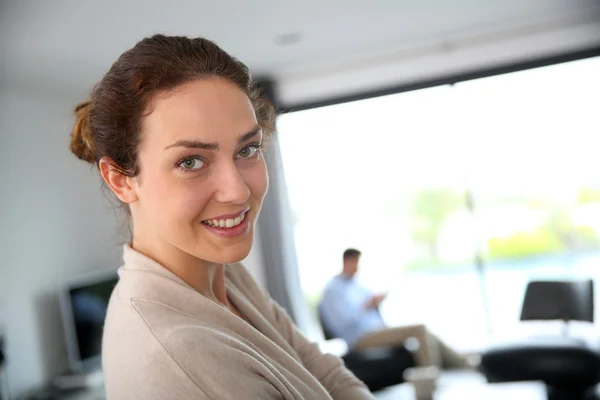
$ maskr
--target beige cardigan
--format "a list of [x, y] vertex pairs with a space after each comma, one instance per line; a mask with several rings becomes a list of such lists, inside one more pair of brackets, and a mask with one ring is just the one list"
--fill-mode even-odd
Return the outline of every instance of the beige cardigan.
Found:
[[109, 400], [264, 399], [301, 399], [310, 400], [329, 399], [360, 400], [373, 398], [364, 385], [347, 370], [340, 359], [332, 355], [322, 354], [316, 345], [309, 342], [292, 323], [285, 311], [265, 294], [241, 265], [226, 266], [226, 286], [230, 299], [251, 324], [238, 317], [225, 308], [201, 295], [168, 270], [126, 245], [124, 251], [124, 265], [119, 270], [120, 279], [110, 300], [103, 340], [103, 365], [107, 395]]

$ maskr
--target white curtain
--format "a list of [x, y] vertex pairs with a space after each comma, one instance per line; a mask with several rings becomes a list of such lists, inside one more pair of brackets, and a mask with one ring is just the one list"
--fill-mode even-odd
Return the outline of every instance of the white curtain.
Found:
[[300, 284], [293, 234], [293, 228], [278, 139], [275, 135], [270, 141], [265, 156], [268, 167], [270, 183], [270, 188], [265, 198], [263, 208], [258, 223], [264, 261], [264, 272], [266, 279], [267, 289], [273, 299], [286, 309], [290, 316], [300, 328], [308, 327], [309, 315]]

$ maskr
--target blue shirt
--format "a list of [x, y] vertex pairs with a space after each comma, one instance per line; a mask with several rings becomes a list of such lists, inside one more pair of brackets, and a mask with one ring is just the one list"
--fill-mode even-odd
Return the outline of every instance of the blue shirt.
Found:
[[323, 324], [328, 331], [336, 337], [342, 338], [347, 342], [348, 346], [352, 348], [359, 339], [367, 333], [385, 328], [385, 325], [378, 310], [376, 309], [364, 309], [365, 305], [373, 295], [370, 291], [356, 283], [354, 279], [340, 275], [335, 277], [327, 284], [323, 296], [319, 305], [319, 310]]

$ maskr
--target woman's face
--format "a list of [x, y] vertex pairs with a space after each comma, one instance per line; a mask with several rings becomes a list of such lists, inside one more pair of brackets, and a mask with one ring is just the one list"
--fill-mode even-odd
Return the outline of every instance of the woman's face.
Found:
[[205, 261], [219, 263], [238, 262], [247, 256], [252, 246], [254, 228], [268, 185], [267, 172], [261, 149], [263, 137], [249, 98], [231, 82], [217, 78], [208, 78], [187, 83], [168, 93], [157, 95], [149, 106], [149, 114], [143, 119], [141, 144], [138, 153], [140, 173], [133, 186], [138, 199], [131, 206], [134, 223], [134, 243], [142, 240], [155, 248], [182, 251]]

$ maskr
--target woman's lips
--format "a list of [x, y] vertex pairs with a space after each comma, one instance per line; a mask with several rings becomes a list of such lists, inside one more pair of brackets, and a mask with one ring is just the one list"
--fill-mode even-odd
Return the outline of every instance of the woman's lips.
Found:
[[226, 215], [216, 218], [202, 221], [202, 223], [206, 229], [215, 234], [225, 237], [235, 237], [246, 233], [250, 225], [249, 224], [248, 210], [241, 213]]

